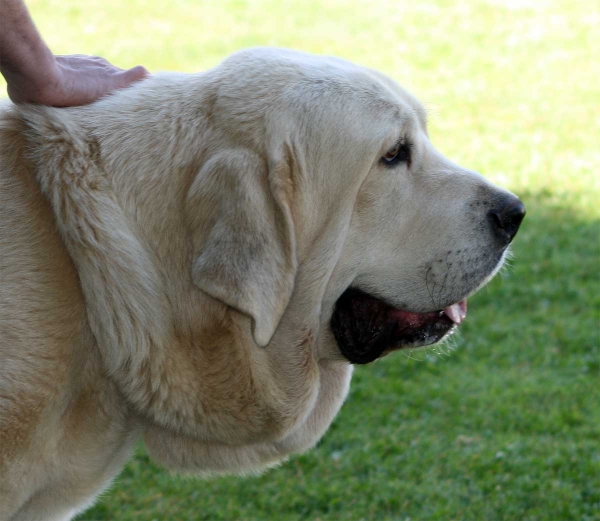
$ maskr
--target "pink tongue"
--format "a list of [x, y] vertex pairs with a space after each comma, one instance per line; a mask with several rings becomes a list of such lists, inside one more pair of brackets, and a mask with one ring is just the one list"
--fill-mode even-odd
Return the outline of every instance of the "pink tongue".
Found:
[[416, 313], [395, 309], [391, 310], [391, 316], [400, 324], [404, 327], [417, 328], [423, 327], [426, 324], [439, 317], [439, 312], [421, 313]]
[[467, 313], [467, 300], [463, 300], [458, 303], [450, 306], [444, 309], [443, 311], [455, 324], [460, 325], [466, 317]]

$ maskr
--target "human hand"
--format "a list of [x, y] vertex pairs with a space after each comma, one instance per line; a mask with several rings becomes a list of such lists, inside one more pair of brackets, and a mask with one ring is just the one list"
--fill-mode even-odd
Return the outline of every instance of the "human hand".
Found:
[[127, 70], [121, 70], [102, 58], [82, 55], [54, 56], [39, 34], [22, 0], [0, 0], [2, 15], [2, 29], [0, 33], [0, 71], [6, 80], [9, 97], [16, 103], [33, 103], [61, 107], [88, 104], [106, 95], [115, 90], [125, 87], [148, 76], [148, 71], [140, 66]]
[[114, 66], [103, 58], [83, 55], [71, 55], [67, 56], [55, 56], [42, 71], [36, 71], [35, 75], [26, 75], [13, 71], [7, 78], [7, 88], [9, 96], [14, 103], [33, 103], [61, 107], [83, 105], [94, 101], [107, 95], [113, 91], [127, 86], [148, 76], [148, 71], [141, 65], [128, 70], [123, 70]]

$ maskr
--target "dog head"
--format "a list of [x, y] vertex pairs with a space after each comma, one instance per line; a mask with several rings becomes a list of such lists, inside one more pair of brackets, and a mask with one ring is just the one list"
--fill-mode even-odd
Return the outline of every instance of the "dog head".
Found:
[[[198, 238], [193, 280], [205, 291], [252, 318], [254, 341], [264, 347], [278, 334], [279, 343], [318, 322], [317, 358], [344, 358], [354, 363], [367, 363], [395, 349], [424, 346], [440, 341], [460, 324], [466, 315], [466, 299], [492, 278], [500, 268], [526, 211], [517, 197], [489, 183], [481, 175], [452, 163], [436, 150], [428, 138], [426, 112], [414, 97], [383, 75], [341, 60], [281, 50], [260, 49], [237, 53], [213, 71], [220, 85], [213, 113], [216, 127], [230, 145], [208, 160], [188, 201]], [[211, 208], [199, 216], [198, 208]]]

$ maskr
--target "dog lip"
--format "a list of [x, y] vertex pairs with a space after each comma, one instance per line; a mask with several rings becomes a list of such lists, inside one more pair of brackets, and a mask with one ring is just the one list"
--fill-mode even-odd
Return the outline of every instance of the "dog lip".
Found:
[[331, 328], [341, 352], [351, 363], [362, 364], [368, 363], [392, 351], [404, 348], [425, 346], [436, 343], [463, 321], [466, 315], [466, 299], [442, 310], [422, 313], [402, 310], [394, 307], [381, 299], [356, 288], [348, 288], [336, 303], [331, 320]]

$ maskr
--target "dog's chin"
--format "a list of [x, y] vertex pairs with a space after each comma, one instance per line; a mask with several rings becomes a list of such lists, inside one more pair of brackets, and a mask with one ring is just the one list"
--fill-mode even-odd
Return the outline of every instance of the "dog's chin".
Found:
[[354, 364], [367, 364], [393, 351], [401, 349], [421, 347], [437, 343], [453, 331], [466, 318], [466, 299], [438, 311], [419, 313], [397, 309], [378, 298], [355, 288], [348, 288], [336, 302], [331, 321], [331, 327], [340, 350], [344, 357]]

